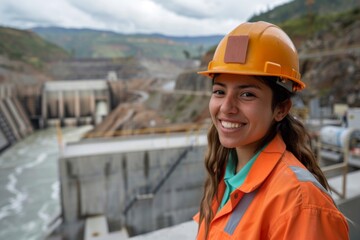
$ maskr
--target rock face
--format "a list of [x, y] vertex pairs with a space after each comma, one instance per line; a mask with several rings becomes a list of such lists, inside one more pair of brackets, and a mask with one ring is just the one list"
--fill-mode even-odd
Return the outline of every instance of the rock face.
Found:
[[211, 79], [208, 78], [204, 76], [197, 74], [197, 70], [193, 70], [191, 71], [183, 72], [183, 73], [179, 75], [176, 81], [175, 89], [178, 90], [198, 91], [205, 92], [210, 92], [211, 86]]
[[360, 89], [360, 19], [354, 22], [336, 22], [325, 31], [317, 33], [315, 37], [305, 42], [299, 50], [301, 61], [301, 71], [303, 76], [303, 80], [308, 86], [308, 90], [304, 92], [303, 97], [309, 97], [318, 96], [329, 104], [338, 103], [346, 103], [352, 107], [356, 107], [360, 106], [360, 96], [358, 93]]

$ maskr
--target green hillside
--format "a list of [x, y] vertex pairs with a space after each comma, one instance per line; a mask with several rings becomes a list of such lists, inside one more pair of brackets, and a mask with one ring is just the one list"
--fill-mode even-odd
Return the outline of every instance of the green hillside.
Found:
[[54, 28], [34, 28], [33, 31], [48, 40], [62, 47], [72, 53], [75, 58], [113, 58], [139, 56], [154, 58], [185, 59], [187, 57], [195, 58], [201, 56], [208, 47], [214, 45], [222, 36], [210, 37], [208, 39], [190, 38], [173, 38], [156, 34], [136, 34], [130, 35], [122, 34], [106, 31], [100, 31], [88, 29], [74, 29]]
[[40, 67], [44, 61], [66, 59], [70, 57], [70, 54], [63, 49], [59, 47], [52, 43], [46, 41], [33, 32], [27, 31], [4, 27], [0, 27], [0, 55], [4, 55], [13, 60], [20, 60], [38, 67]]
[[311, 37], [315, 34], [324, 31], [331, 31], [331, 28], [335, 25], [340, 25], [344, 28], [358, 20], [360, 20], [360, 7], [347, 11], [338, 13], [320, 14], [309, 17], [305, 15], [297, 18], [291, 19], [278, 25], [286, 31], [298, 47], [302, 44], [303, 41]]
[[305, 15], [311, 14], [320, 15], [333, 13], [337, 13], [347, 11], [360, 6], [360, 2], [357, 0], [294, 0], [290, 2], [279, 6], [269, 11], [252, 16], [248, 21], [257, 21], [261, 20], [271, 22], [277, 24], [282, 23], [291, 19], [295, 19]]
[[358, 19], [359, 17], [360, 2], [357, 0], [294, 0], [290, 2], [279, 6], [271, 10], [254, 16], [249, 19], [249, 21], [266, 21], [274, 23], [280, 26], [291, 38], [297, 47], [300, 47], [303, 41], [313, 36], [315, 33], [323, 31], [329, 28], [336, 22], [345, 26]]

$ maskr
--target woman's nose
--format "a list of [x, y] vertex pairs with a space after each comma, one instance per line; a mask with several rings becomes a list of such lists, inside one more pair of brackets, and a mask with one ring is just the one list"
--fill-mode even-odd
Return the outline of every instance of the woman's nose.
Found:
[[239, 112], [238, 111], [237, 101], [236, 100], [234, 96], [230, 95], [226, 95], [223, 99], [223, 101], [221, 105], [221, 111], [228, 114], [235, 113]]

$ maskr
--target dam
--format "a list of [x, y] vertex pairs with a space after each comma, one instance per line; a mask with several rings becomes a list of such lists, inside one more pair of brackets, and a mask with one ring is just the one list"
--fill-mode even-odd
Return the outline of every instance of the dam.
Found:
[[59, 160], [60, 174], [60, 182], [62, 194], [63, 220], [65, 225], [72, 225], [72, 230], [78, 225], [78, 230], [69, 233], [69, 239], [76, 239], [83, 231], [85, 219], [92, 216], [105, 215], [110, 228], [117, 229], [126, 228], [130, 235], [137, 235], [188, 221], [197, 211], [202, 191], [202, 187], [204, 180], [203, 157], [207, 141], [205, 132], [198, 133], [174, 134], [168, 135], [134, 136], [123, 139], [110, 140], [102, 142], [83, 141], [65, 146]]

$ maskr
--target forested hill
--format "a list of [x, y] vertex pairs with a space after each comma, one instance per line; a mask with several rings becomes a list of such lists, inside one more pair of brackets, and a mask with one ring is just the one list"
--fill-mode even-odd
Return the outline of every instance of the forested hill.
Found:
[[285, 21], [301, 17], [301, 16], [309, 14], [321, 15], [325, 14], [342, 12], [347, 11], [360, 6], [359, 0], [293, 0], [288, 3], [278, 6], [271, 10], [252, 16], [248, 21], [257, 21], [261, 20], [271, 22], [277, 24], [283, 23]]
[[56, 45], [43, 39], [33, 32], [11, 28], [3, 27], [0, 26], [0, 54], [7, 57], [12, 60], [18, 60], [22, 61], [36, 65], [41, 64], [46, 61], [53, 60], [58, 60], [70, 58], [70, 54], [63, 49]]
[[188, 37], [174, 37], [157, 34], [124, 34], [107, 31], [102, 31], [90, 29], [70, 29], [55, 27], [47, 28], [34, 28], [32, 30], [47, 40], [56, 44], [71, 52], [75, 58], [107, 58], [130, 57], [135, 56], [153, 58], [165, 58], [176, 59], [195, 58], [200, 56], [212, 46], [219, 42], [222, 36]]

